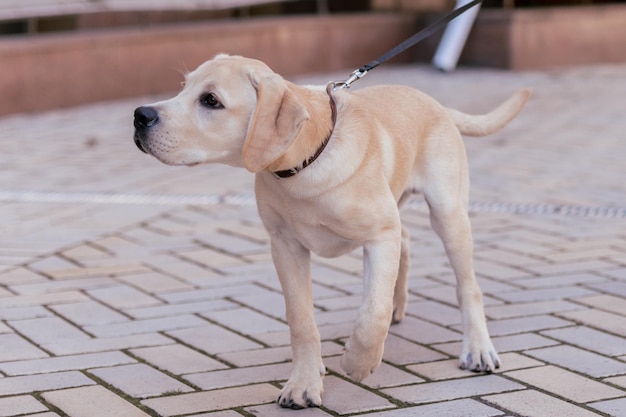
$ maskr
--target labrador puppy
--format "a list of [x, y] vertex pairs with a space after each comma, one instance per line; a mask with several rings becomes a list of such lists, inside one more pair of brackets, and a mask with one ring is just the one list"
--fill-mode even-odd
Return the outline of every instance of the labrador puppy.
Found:
[[273, 261], [284, 293], [293, 354], [293, 369], [277, 400], [282, 407], [299, 408], [321, 405], [325, 369], [321, 356], [320, 337], [314, 317], [311, 276], [311, 251], [323, 257], [336, 257], [362, 246], [364, 267], [364, 297], [353, 332], [345, 346], [341, 367], [354, 381], [361, 381], [373, 372], [381, 362], [383, 347], [390, 323], [402, 321], [407, 307], [407, 282], [409, 262], [409, 236], [401, 221], [399, 209], [411, 194], [421, 192], [430, 209], [431, 225], [442, 240], [457, 280], [457, 294], [462, 315], [463, 339], [459, 367], [478, 372], [493, 372], [501, 363], [488, 334], [483, 308], [482, 296], [473, 271], [473, 246], [468, 213], [468, 165], [461, 135], [482, 136], [498, 131], [519, 113], [531, 92], [522, 89], [489, 114], [474, 117], [442, 106], [428, 95], [406, 86], [378, 86], [355, 90], [307, 87], [288, 82], [260, 61], [221, 54], [186, 75], [183, 91], [171, 99], [135, 109], [135, 143], [141, 150], [168, 165], [192, 165], [218, 162], [255, 172], [255, 190], [259, 214], [269, 234]]

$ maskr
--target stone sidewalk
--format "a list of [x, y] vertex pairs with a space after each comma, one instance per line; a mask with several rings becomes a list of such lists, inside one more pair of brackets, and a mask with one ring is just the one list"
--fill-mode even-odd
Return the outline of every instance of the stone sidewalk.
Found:
[[[430, 228], [426, 208], [417, 200], [403, 213], [413, 238], [410, 308], [405, 322], [391, 327], [382, 366], [360, 385], [345, 378], [338, 365], [344, 341], [350, 333], [362, 292], [360, 253], [330, 261], [314, 258], [315, 305], [327, 371], [323, 408], [294, 411], [281, 409], [273, 402], [290, 369], [290, 348], [282, 297], [270, 259], [268, 239], [257, 216], [252, 195], [253, 175], [226, 166], [168, 167], [138, 152], [132, 141], [132, 109], [155, 98], [140, 98], [41, 114], [21, 115], [0, 119], [0, 416], [77, 417], [146, 416], [247, 417], [364, 415], [370, 417], [436, 416], [451, 417], [526, 416], [626, 416], [626, 87], [626, 65], [518, 73], [469, 68], [443, 75], [423, 66], [383, 66], [358, 84], [404, 83], [423, 89], [446, 105], [473, 113], [489, 109], [520, 87], [530, 86], [536, 90], [522, 115], [501, 132], [488, 138], [466, 140], [473, 184], [471, 213], [476, 244], [476, 270], [483, 290], [490, 330], [505, 366], [493, 375], [475, 375], [455, 368], [461, 337], [453, 277], [440, 243]], [[349, 71], [300, 78], [309, 83], [345, 78]]]

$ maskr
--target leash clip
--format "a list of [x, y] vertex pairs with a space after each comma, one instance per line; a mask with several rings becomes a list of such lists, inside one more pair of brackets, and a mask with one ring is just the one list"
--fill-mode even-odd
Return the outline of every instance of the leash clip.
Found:
[[366, 75], [368, 71], [361, 68], [354, 70], [350, 75], [349, 78], [344, 81], [336, 81], [329, 83], [331, 85], [332, 91], [336, 91], [336, 90], [344, 88], [348, 88], [356, 81], [360, 79], [365, 75]]

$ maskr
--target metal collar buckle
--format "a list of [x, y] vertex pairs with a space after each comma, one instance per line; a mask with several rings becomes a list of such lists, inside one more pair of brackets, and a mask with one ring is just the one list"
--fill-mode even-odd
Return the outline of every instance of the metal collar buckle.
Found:
[[335, 91], [344, 88], [348, 88], [356, 81], [360, 79], [365, 75], [366, 75], [368, 71], [361, 69], [357, 69], [350, 74], [349, 78], [343, 81], [330, 81], [329, 85], [332, 91]]

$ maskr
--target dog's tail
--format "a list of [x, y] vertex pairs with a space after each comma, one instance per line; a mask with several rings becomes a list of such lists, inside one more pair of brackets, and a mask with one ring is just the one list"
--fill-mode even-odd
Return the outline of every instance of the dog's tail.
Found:
[[531, 89], [523, 89], [516, 92], [515, 94], [492, 111], [483, 115], [469, 115], [454, 109], [447, 109], [457, 127], [462, 134], [470, 136], [486, 136], [496, 132], [508, 124], [522, 109], [531, 93]]

